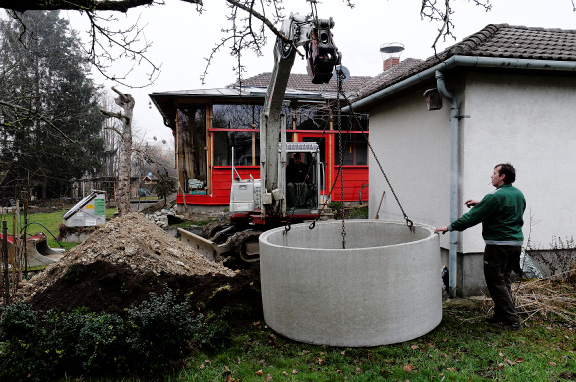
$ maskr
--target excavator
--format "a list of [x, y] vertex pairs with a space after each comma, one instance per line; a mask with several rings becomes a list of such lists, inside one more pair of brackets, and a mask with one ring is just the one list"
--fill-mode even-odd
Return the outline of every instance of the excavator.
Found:
[[[335, 25], [332, 19], [320, 19], [292, 13], [282, 24], [280, 31], [285, 38], [278, 37], [274, 47], [274, 67], [267, 90], [264, 106], [260, 121], [260, 179], [242, 179], [232, 167], [233, 177], [228, 216], [229, 222], [223, 223], [217, 222], [207, 225], [200, 235], [179, 228], [181, 240], [194, 247], [200, 253], [212, 260], [232, 256], [247, 262], [259, 261], [258, 236], [266, 230], [290, 223], [296, 223], [314, 219], [318, 216], [324, 180], [324, 167], [320, 160], [320, 151], [318, 143], [286, 142], [286, 124], [282, 109], [286, 89], [298, 46], [306, 51], [307, 71], [313, 84], [328, 83], [333, 76], [334, 69], [340, 62], [341, 56], [333, 41], [331, 30]], [[305, 164], [304, 170], [299, 163], [301, 179], [290, 179], [294, 159]]]

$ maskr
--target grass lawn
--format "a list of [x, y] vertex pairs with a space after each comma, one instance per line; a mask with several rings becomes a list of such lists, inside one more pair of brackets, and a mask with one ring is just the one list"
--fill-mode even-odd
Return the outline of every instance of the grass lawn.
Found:
[[[44, 232], [48, 238], [47, 242], [50, 247], [55, 248], [60, 248], [60, 244], [67, 250], [72, 248], [78, 244], [74, 243], [67, 243], [63, 242], [59, 243], [54, 237], [58, 237], [59, 233], [59, 225], [62, 224], [62, 216], [69, 210], [65, 209], [60, 209], [50, 213], [37, 213], [29, 214], [27, 221], [28, 226], [27, 231], [27, 235], [30, 236], [40, 232]], [[6, 215], [1, 215], [0, 220], [7, 221], [8, 233], [12, 234], [14, 229], [13, 222], [13, 214], [8, 214]], [[116, 208], [108, 208], [106, 211], [106, 220], [110, 219], [117, 210]], [[21, 228], [25, 224], [23, 215], [21, 215], [20, 220]]]
[[[497, 330], [484, 322], [489, 303], [472, 300], [453, 300], [444, 304], [442, 323], [428, 334], [407, 342], [370, 348], [340, 348], [299, 343], [283, 337], [267, 327], [263, 320], [245, 321], [234, 329], [225, 346], [214, 350], [197, 349], [190, 355], [184, 367], [171, 373], [167, 369], [165, 381], [191, 382], [288, 381], [292, 382], [367, 381], [576, 381], [576, 321], [563, 320], [552, 314], [545, 317], [536, 314], [529, 318], [523, 313], [524, 327], [521, 331]], [[57, 248], [58, 244], [42, 226], [57, 236], [65, 209], [51, 213], [31, 214], [27, 221], [43, 224], [30, 224], [29, 233], [44, 231], [49, 237], [49, 246]], [[12, 231], [12, 216], [1, 216]], [[116, 209], [107, 209], [107, 219], [113, 215]], [[238, 316], [255, 309], [246, 306], [246, 312], [238, 312]], [[64, 381], [87, 381], [92, 379], [69, 379]], [[127, 377], [116, 381], [138, 381]], [[570, 308], [575, 314], [573, 302]], [[260, 311], [254, 317], [262, 316]]]
[[339, 348], [312, 345], [295, 342], [278, 335], [266, 327], [264, 322], [257, 322], [234, 336], [229, 346], [216, 352], [200, 352], [193, 354], [185, 368], [169, 377], [168, 381], [340, 381], [543, 381], [576, 381], [576, 353], [575, 327], [552, 319], [531, 319], [520, 332], [495, 329], [484, 322], [484, 314], [480, 303], [460, 305], [456, 299], [444, 306], [443, 319], [439, 326], [428, 334], [408, 342], [371, 348]]

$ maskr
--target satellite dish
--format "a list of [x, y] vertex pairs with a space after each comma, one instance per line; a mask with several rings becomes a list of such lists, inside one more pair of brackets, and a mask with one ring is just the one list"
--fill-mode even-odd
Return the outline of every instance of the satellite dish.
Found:
[[350, 77], [350, 73], [348, 69], [344, 66], [340, 65], [336, 65], [333, 71], [333, 78], [338, 79], [338, 72], [341, 71], [343, 75], [342, 79], [342, 83], [346, 83], [349, 79]]

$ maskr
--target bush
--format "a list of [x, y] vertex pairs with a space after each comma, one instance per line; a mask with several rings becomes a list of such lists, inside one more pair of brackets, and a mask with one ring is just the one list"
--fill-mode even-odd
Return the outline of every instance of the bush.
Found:
[[45, 381], [66, 375], [93, 377], [133, 374], [145, 376], [166, 372], [165, 367], [180, 364], [191, 347], [191, 343], [201, 326], [200, 317], [192, 318], [193, 313], [187, 302], [177, 303], [176, 298], [169, 289], [161, 297], [151, 294], [150, 299], [129, 311], [129, 317], [126, 321], [116, 314], [76, 312], [59, 314], [51, 312], [40, 319], [28, 304], [17, 303], [4, 308], [0, 320], [0, 381]]
[[163, 296], [158, 296], [152, 293], [150, 299], [139, 306], [129, 310], [129, 320], [131, 324], [131, 336], [129, 340], [132, 356], [137, 358], [133, 363], [140, 363], [140, 367], [146, 370], [164, 367], [177, 363], [183, 359], [186, 351], [191, 349], [191, 342], [200, 327], [200, 317], [192, 318], [192, 310], [187, 302], [177, 303], [174, 295], [170, 290], [166, 290]]
[[102, 313], [100, 314], [90, 314], [84, 316], [84, 324], [80, 330], [76, 349], [78, 356], [82, 361], [83, 371], [87, 374], [93, 376], [103, 373], [108, 374], [121, 374], [126, 372], [130, 368], [126, 361], [126, 356], [129, 352], [129, 347], [127, 342], [129, 330], [126, 323], [117, 315], [113, 314]]
[[[42, 362], [37, 358], [38, 348], [38, 344], [41, 334], [38, 317], [35, 312], [31, 309], [30, 305], [19, 302], [8, 306], [2, 309], [0, 321], [0, 380], [5, 381], [18, 381], [26, 379], [33, 381], [39, 380], [38, 376], [42, 374], [43, 370]], [[29, 374], [33, 378], [26, 378]]]
[[229, 343], [231, 338], [231, 331], [230, 327], [227, 322], [219, 319], [218, 319], [205, 324], [201, 333], [197, 335], [196, 342], [202, 347], [210, 351], [216, 350], [220, 349]]
[[59, 375], [67, 372], [68, 374], [77, 375], [81, 374], [83, 370], [83, 361], [77, 351], [78, 339], [81, 331], [84, 326], [86, 318], [86, 314], [76, 313], [61, 315], [50, 313], [46, 319], [47, 327], [46, 334], [43, 339], [41, 346], [44, 350], [42, 354], [48, 369], [51, 369], [51, 375]]

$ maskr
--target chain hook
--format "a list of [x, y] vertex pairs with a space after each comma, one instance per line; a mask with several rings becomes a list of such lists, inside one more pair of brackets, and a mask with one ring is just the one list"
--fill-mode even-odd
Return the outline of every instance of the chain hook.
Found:
[[406, 222], [406, 223], [408, 227], [412, 233], [415, 233], [415, 229], [413, 221], [411, 220], [406, 216], [405, 218]]

